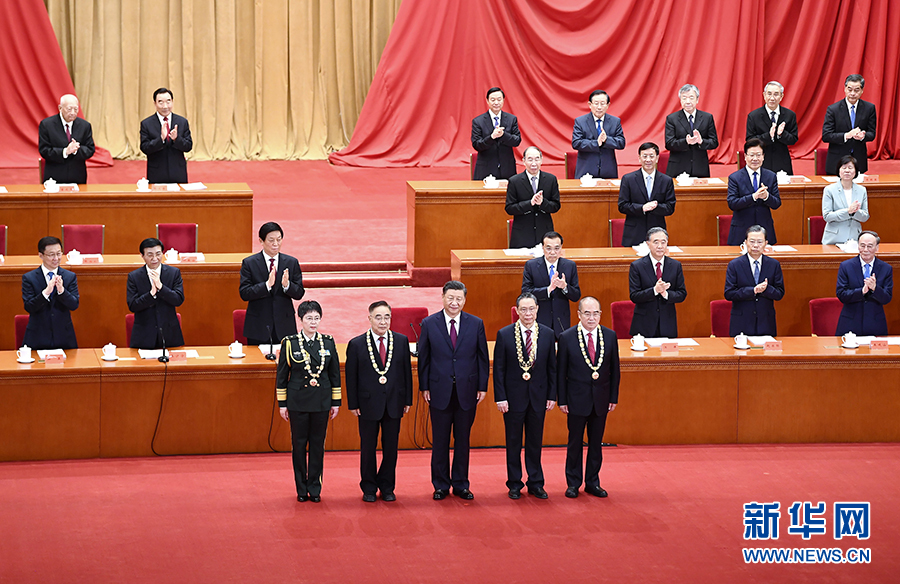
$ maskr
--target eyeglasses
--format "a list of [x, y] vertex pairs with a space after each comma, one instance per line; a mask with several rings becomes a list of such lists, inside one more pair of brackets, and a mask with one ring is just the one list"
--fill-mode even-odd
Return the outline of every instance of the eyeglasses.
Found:
[[55, 252], [57, 253], [46, 253], [40, 254], [44, 257], [51, 258], [60, 258], [64, 255], [60, 252]]

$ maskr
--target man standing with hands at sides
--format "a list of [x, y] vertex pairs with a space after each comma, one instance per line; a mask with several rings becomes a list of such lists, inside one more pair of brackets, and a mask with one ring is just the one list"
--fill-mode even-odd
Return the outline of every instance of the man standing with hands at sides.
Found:
[[765, 105], [750, 112], [747, 117], [746, 128], [746, 140], [758, 139], [762, 142], [765, 154], [765, 159], [762, 167], [775, 172], [783, 171], [789, 174], [793, 174], [791, 155], [788, 146], [795, 144], [798, 140], [798, 127], [795, 113], [789, 109], [780, 107], [784, 92], [783, 86], [778, 81], [770, 81], [764, 88]]
[[575, 119], [572, 137], [572, 147], [578, 152], [576, 164], [575, 177], [579, 179], [587, 173], [596, 178], [618, 178], [617, 164], [615, 150], [624, 149], [626, 143], [620, 119], [606, 113], [611, 99], [606, 91], [596, 90], [589, 95], [590, 112]]
[[666, 174], [673, 178], [683, 173], [693, 177], [710, 177], [708, 151], [718, 148], [718, 141], [714, 118], [711, 114], [697, 109], [700, 95], [699, 89], [695, 85], [687, 84], [680, 88], [678, 93], [682, 109], [667, 116], [665, 123], [665, 144], [670, 153]]
[[[365, 333], [350, 340], [347, 346], [345, 369], [348, 408], [358, 418], [360, 441], [360, 484], [365, 502], [376, 502], [376, 492], [380, 489], [382, 500], [388, 502], [395, 501], [396, 468], [401, 420], [412, 404], [412, 382], [411, 361], [408, 338], [402, 334], [390, 331], [391, 308], [386, 301], [376, 301], [369, 306], [370, 329]], [[376, 469], [376, 453], [379, 430], [381, 430], [382, 460], [380, 469]]]
[[58, 108], [60, 113], [41, 120], [39, 127], [39, 152], [45, 161], [42, 182], [51, 178], [60, 183], [74, 183], [83, 184], [87, 182], [86, 161], [94, 155], [95, 151], [91, 124], [82, 118], [78, 118], [79, 104], [77, 97], [70, 94], [61, 96]]
[[[516, 303], [518, 321], [501, 329], [498, 333], [494, 353], [494, 396], [499, 411], [503, 413], [505, 426], [508, 497], [515, 500], [520, 498], [522, 488], [527, 485], [527, 492], [539, 499], [547, 499], [541, 462], [541, 454], [545, 413], [556, 405], [556, 362], [555, 339], [552, 329], [536, 322], [538, 307], [536, 299], [531, 293], [522, 293]], [[528, 474], [527, 483], [523, 483], [521, 455], [523, 440], [523, 428], [525, 439], [525, 466]]]
[[727, 267], [724, 294], [725, 299], [732, 302], [729, 331], [730, 336], [741, 334], [757, 336], [762, 335], [776, 336], [777, 332], [776, 316], [774, 302], [783, 298], [785, 292], [782, 271], [778, 261], [763, 254], [767, 243], [765, 229], [757, 224], [747, 230], [745, 242], [747, 253], [730, 261]]
[[[432, 426], [432, 451], [431, 466], [434, 500], [441, 500], [449, 496], [451, 486], [455, 495], [465, 500], [474, 500], [468, 477], [470, 432], [475, 416], [477, 406], [486, 396], [490, 365], [484, 326], [481, 318], [462, 312], [466, 298], [466, 288], [461, 281], [449, 281], [442, 287], [443, 310], [427, 317], [422, 321], [420, 338], [417, 345], [419, 388], [425, 401], [429, 403]], [[449, 449], [451, 432], [454, 439], [454, 454], [451, 470]]]
[[829, 175], [838, 175], [839, 160], [846, 155], [852, 155], [857, 161], [857, 171], [864, 174], [867, 170], [867, 150], [866, 143], [875, 140], [877, 125], [876, 109], [874, 104], [861, 100], [865, 82], [864, 78], [857, 73], [846, 76], [844, 88], [846, 98], [827, 107], [822, 132], [822, 140], [828, 144], [825, 173]]
[[151, 183], [188, 183], [188, 178], [184, 153], [192, 150], [192, 140], [188, 122], [184, 117], [172, 113], [173, 105], [173, 93], [165, 88], [159, 88], [154, 92], [153, 97], [157, 113], [141, 121], [140, 130], [140, 149], [147, 157], [147, 180]]
[[733, 212], [727, 245], [740, 245], [749, 227], [756, 225], [763, 227], [769, 238], [768, 244], [775, 245], [777, 241], [771, 211], [780, 207], [781, 203], [776, 174], [772, 171], [762, 167], [764, 159], [764, 154], [761, 141], [753, 137], [745, 142], [744, 149], [746, 161], [746, 166], [728, 176], [727, 204]]
[[650, 141], [639, 146], [639, 156], [641, 163], [641, 169], [625, 174], [621, 180], [618, 202], [618, 211], [626, 216], [623, 230], [622, 245], [627, 246], [639, 245], [645, 238], [648, 230], [654, 227], [666, 228], [666, 217], [674, 213], [676, 203], [673, 179], [657, 170], [659, 147]]
[[650, 251], [649, 255], [632, 262], [629, 269], [629, 278], [630, 298], [635, 306], [630, 332], [632, 336], [639, 334], [645, 337], [656, 338], [661, 337], [678, 338], [677, 327], [676, 304], [684, 301], [687, 296], [681, 263], [667, 256], [668, 233], [662, 227], [653, 227], [648, 231], [646, 240]]
[[516, 163], [513, 149], [521, 143], [521, 137], [516, 116], [501, 111], [504, 103], [505, 94], [500, 87], [491, 87], [486, 94], [489, 111], [472, 119], [471, 141], [473, 147], [478, 153], [473, 180], [481, 180], [492, 174], [497, 179], [507, 179], [516, 174]]
[[846, 260], [840, 264], [837, 280], [836, 295], [843, 305], [836, 329], [836, 335], [841, 336], [851, 331], [858, 335], [874, 335], [881, 336], [889, 334], [884, 310], [884, 306], [892, 300], [892, 266], [876, 257], [880, 240], [878, 234], [872, 231], [863, 231], [858, 238], [859, 256]]
[[543, 236], [543, 257], [531, 259], [525, 263], [521, 293], [529, 293], [534, 295], [541, 310], [537, 314], [537, 322], [554, 330], [556, 338], [571, 325], [570, 302], [577, 302], [581, 296], [575, 262], [562, 257], [563, 238], [558, 232], [550, 231]]
[[143, 349], [155, 349], [181, 346], [185, 344], [176, 310], [184, 301], [182, 277], [179, 268], [162, 263], [164, 245], [157, 238], [147, 238], [140, 243], [140, 252], [146, 267], [136, 269], [128, 274], [126, 296], [129, 309], [135, 314], [129, 347]]
[[76, 275], [71, 271], [58, 267], [63, 254], [60, 239], [52, 236], [45, 236], [38, 241], [38, 248], [41, 265], [37, 269], [24, 273], [22, 277], [22, 293], [25, 310], [30, 314], [24, 337], [24, 344], [34, 349], [77, 349], [77, 341], [70, 313], [79, 307], [79, 295]]
[[296, 258], [280, 252], [284, 232], [276, 222], [267, 222], [260, 227], [258, 235], [263, 248], [261, 252], [243, 259], [240, 274], [240, 298], [248, 302], [243, 333], [250, 345], [275, 344], [280, 343], [281, 339], [297, 332], [293, 301], [302, 299], [305, 292], [302, 283], [302, 275], [299, 263]]
[[321, 497], [325, 442], [328, 420], [337, 417], [341, 403], [341, 384], [339, 359], [333, 337], [317, 331], [322, 315], [322, 308], [317, 301], [304, 301], [298, 307], [297, 313], [301, 320], [302, 333], [286, 336], [282, 341], [276, 375], [276, 396], [282, 418], [291, 424], [292, 460], [298, 501], [320, 503]]
[[[558, 348], [557, 371], [558, 381], [557, 386], [560, 410], [567, 415], [568, 439], [565, 469], [567, 485], [565, 497], [576, 498], [583, 481], [586, 493], [603, 498], [609, 495], [600, 485], [599, 474], [602, 464], [602, 444], [607, 415], [615, 409], [618, 401], [620, 373], [617, 339], [613, 330], [599, 326], [601, 313], [600, 302], [595, 298], [589, 296], [581, 299], [578, 309], [579, 324], [565, 331], [559, 339]], [[586, 464], [582, 473], [583, 443], [586, 428], [587, 430], [588, 448]]]
[[542, 160], [542, 153], [537, 147], [529, 146], [524, 153], [525, 170], [509, 179], [506, 197], [506, 212], [513, 217], [513, 221], [509, 244], [510, 248], [530, 248], [540, 243], [544, 234], [554, 229], [551, 214], [560, 210], [560, 196], [557, 178], [551, 174], [540, 171]]

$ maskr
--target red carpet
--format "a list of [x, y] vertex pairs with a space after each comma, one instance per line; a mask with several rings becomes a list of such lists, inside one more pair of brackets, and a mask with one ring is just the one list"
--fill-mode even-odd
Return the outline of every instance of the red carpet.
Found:
[[[471, 477], [475, 501], [431, 501], [429, 451], [401, 452], [396, 503], [364, 504], [360, 499], [357, 452], [327, 453], [322, 504], [296, 503], [288, 454], [14, 463], [0, 464], [0, 534], [0, 582], [195, 582], [585, 582], [589, 581], [726, 583], [755, 582], [896, 582], [900, 567], [900, 513], [894, 488], [900, 476], [900, 445], [624, 447], [606, 449], [602, 482], [611, 494], [605, 501], [582, 494], [575, 501], [564, 498], [563, 449], [545, 449], [544, 463], [549, 501], [507, 499], [503, 450], [473, 451]], [[787, 534], [788, 508], [793, 501], [825, 501], [830, 512], [835, 501], [871, 501], [871, 539], [834, 541], [830, 516], [826, 533], [809, 539]], [[740, 548], [749, 546], [871, 548], [871, 564], [821, 565], [745, 565]], [[781, 536], [776, 542], [744, 542], [742, 504], [753, 501], [782, 503]]]

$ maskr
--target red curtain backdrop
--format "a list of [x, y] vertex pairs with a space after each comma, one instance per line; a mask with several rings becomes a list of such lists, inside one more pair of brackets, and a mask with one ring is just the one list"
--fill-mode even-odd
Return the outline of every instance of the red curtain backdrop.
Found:
[[664, 147], [664, 118], [680, 107], [676, 90], [685, 83], [697, 85], [701, 92], [699, 108], [714, 114], [721, 146], [711, 154], [714, 162], [733, 162], [744, 141], [747, 112], [763, 105], [763, 87], [768, 80], [778, 80], [786, 87], [782, 105], [797, 112], [801, 139], [793, 149], [794, 157], [809, 156], [821, 143], [821, 129], [826, 106], [842, 98], [844, 77], [859, 72], [867, 79], [863, 98], [877, 105], [879, 124], [876, 140], [869, 149], [878, 158], [894, 158], [900, 150], [897, 84], [900, 65], [900, 3], [895, 0], [659, 0], [528, 0], [445, 0], [441, 2], [403, 2], [349, 146], [329, 156], [332, 163], [355, 166], [416, 166], [455, 165], [465, 162], [472, 151], [470, 140], [471, 119], [486, 110], [485, 91], [496, 84], [504, 89], [507, 97], [504, 109], [518, 116], [523, 140], [518, 152], [533, 144], [541, 147], [547, 160], [558, 162], [571, 149], [573, 118], [588, 112], [587, 97], [594, 88], [610, 92], [609, 114], [621, 117], [627, 142], [619, 161], [637, 164], [637, 146], [648, 139]]
[[[74, 85], [67, 69], [45, 6], [42, 0], [0, 0], [0, 37], [3, 41], [3, 49], [0, 53], [0, 85], [5, 91], [5, 100], [0, 112], [0, 127], [4, 128], [3, 146], [0, 150], [0, 168], [38, 167], [38, 124], [42, 119], [58, 112], [59, 96], [69, 93], [75, 94]], [[94, 156], [88, 161], [89, 165], [112, 166], [112, 158], [108, 151], [97, 146]]]

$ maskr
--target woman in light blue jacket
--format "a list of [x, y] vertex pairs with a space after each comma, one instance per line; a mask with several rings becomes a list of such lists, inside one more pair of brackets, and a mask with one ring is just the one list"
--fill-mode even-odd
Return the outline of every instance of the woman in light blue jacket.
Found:
[[839, 162], [839, 181], [826, 186], [823, 193], [822, 214], [826, 223], [823, 235], [822, 244], [833, 244], [844, 243], [850, 240], [856, 241], [862, 230], [861, 224], [869, 219], [866, 188], [852, 181], [857, 175], [855, 158], [850, 155], [844, 155]]

